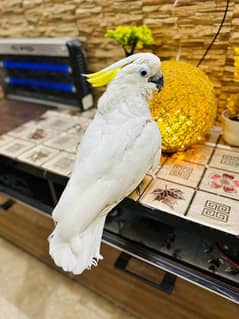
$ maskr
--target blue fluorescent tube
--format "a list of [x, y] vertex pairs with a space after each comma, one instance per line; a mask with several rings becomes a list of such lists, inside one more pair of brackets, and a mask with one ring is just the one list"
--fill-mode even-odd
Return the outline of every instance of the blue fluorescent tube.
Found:
[[44, 81], [31, 79], [25, 79], [21, 78], [9, 77], [8, 79], [8, 83], [14, 85], [21, 85], [31, 87], [35, 87], [42, 88], [60, 90], [58, 91], [74, 92], [75, 90], [74, 86], [71, 84], [65, 84], [61, 83]]
[[45, 63], [25, 62], [9, 61], [3, 60], [2, 63], [3, 68], [6, 69], [22, 69], [29, 70], [46, 71], [61, 72], [65, 73], [69, 73], [70, 69], [70, 66], [66, 64], [55, 64]]

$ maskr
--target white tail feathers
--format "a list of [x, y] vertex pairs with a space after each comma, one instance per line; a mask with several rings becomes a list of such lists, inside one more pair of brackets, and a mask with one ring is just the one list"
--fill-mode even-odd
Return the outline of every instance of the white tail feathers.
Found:
[[57, 265], [67, 271], [71, 272], [76, 275], [82, 273], [85, 269], [89, 269], [93, 266], [97, 266], [99, 260], [104, 259], [100, 254], [100, 246], [106, 215], [97, 217], [88, 227], [84, 232], [73, 236], [70, 241], [65, 241], [61, 234], [58, 230], [58, 224], [52, 234], [49, 237], [49, 252], [52, 257]]

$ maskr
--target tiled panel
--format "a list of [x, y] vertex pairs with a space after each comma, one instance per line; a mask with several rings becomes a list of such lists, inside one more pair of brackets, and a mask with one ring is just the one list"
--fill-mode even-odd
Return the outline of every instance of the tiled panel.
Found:
[[209, 146], [214, 146], [216, 145], [218, 140], [220, 136], [220, 134], [216, 132], [212, 132], [210, 133], [206, 136], [206, 140], [205, 144]]
[[77, 124], [76, 124], [71, 128], [67, 131], [67, 133], [72, 134], [77, 134], [81, 133], [82, 135], [82, 132], [85, 132], [89, 125], [91, 121], [92, 120], [86, 119], [88, 118], [79, 117], [78, 122], [77, 120]]
[[6, 155], [12, 158], [16, 158], [17, 157], [21, 154], [32, 148], [34, 144], [31, 143], [23, 140], [18, 139], [14, 139], [14, 140], [0, 148], [0, 154]]
[[[235, 147], [230, 145], [225, 142], [222, 136], [221, 136], [218, 143], [217, 147], [220, 148], [229, 150], [237, 152], [239, 152], [239, 147]], [[239, 139], [239, 136], [238, 137]]]
[[61, 117], [50, 117], [45, 120], [41, 121], [40, 124], [41, 127], [47, 129], [59, 131], [63, 132], [72, 127], [76, 124], [76, 120], [68, 117], [64, 117], [60, 116]]
[[76, 153], [78, 146], [82, 138], [84, 133], [82, 129], [79, 133], [75, 134], [76, 135], [65, 133], [61, 134], [54, 138], [50, 139], [44, 143], [46, 145], [53, 148], [57, 148], [57, 149], [66, 151], [74, 153]]
[[148, 175], [146, 175], [140, 185], [136, 188], [134, 192], [131, 193], [128, 197], [136, 201], [140, 200], [138, 199], [140, 198], [147, 187], [152, 181], [153, 180], [152, 176]]
[[157, 179], [155, 179], [146, 190], [141, 199], [140, 198], [140, 203], [150, 208], [154, 208], [174, 214], [181, 215], [185, 214], [190, 203], [192, 197], [194, 193], [193, 189], [186, 187], [173, 183]]
[[56, 155], [59, 151], [58, 151], [54, 149], [43, 146], [37, 146], [26, 152], [19, 157], [19, 159], [23, 161], [36, 166], [40, 166]]
[[222, 149], [216, 149], [215, 153], [214, 153], [210, 162], [209, 166], [223, 169], [228, 170], [239, 173], [239, 154], [238, 152], [234, 152]]
[[179, 152], [175, 154], [174, 158], [179, 160], [188, 161], [193, 163], [202, 164], [206, 165], [209, 161], [211, 155], [213, 151], [213, 148], [208, 146], [200, 145], [194, 145], [193, 147], [189, 149], [184, 152]]
[[166, 156], [162, 154], [160, 160], [160, 166], [164, 166], [163, 165], [166, 161], [167, 160], [167, 156]]
[[57, 154], [53, 159], [48, 161], [44, 164], [42, 166], [46, 169], [56, 173], [64, 176], [68, 176], [71, 172], [75, 161], [75, 155], [68, 153], [64, 152], [60, 152], [62, 153]]
[[47, 110], [44, 114], [43, 113], [41, 117], [42, 119], [53, 118], [58, 117], [62, 115], [64, 116], [64, 113], [57, 111], [51, 110]]
[[[215, 193], [216, 194], [225, 196], [239, 200], [239, 174], [233, 173], [228, 171], [220, 170], [221, 169], [208, 168], [200, 184], [199, 188], [206, 191]], [[238, 208], [239, 206], [239, 202], [238, 203]]]
[[3, 135], [1, 135], [0, 138], [0, 147], [3, 146], [4, 146], [9, 143], [13, 141], [14, 139], [15, 138], [8, 136], [10, 135], [5, 134]]
[[[221, 127], [213, 127], [210, 131], [206, 142], [195, 145], [184, 152], [180, 152], [170, 156], [164, 154], [161, 156], [159, 168], [156, 174], [157, 178], [153, 179], [153, 172], [149, 171], [140, 185], [128, 197], [134, 200], [141, 202], [143, 205], [194, 220], [200, 223], [226, 231], [236, 233], [235, 226], [235, 214], [236, 206], [239, 207], [239, 148], [235, 148], [225, 144], [221, 136]], [[85, 116], [74, 115], [61, 111], [48, 111], [41, 116], [42, 120], [38, 121], [31, 121], [11, 131], [5, 136], [0, 136], [0, 153], [43, 168], [61, 175], [70, 176], [72, 171], [78, 146], [91, 120]], [[209, 210], [215, 205], [215, 213]], [[196, 193], [190, 208], [194, 192]]]
[[34, 121], [29, 121], [27, 123], [17, 127], [9, 132], [8, 131], [8, 135], [13, 137], [20, 138], [24, 137], [27, 134], [31, 131], [37, 128], [38, 126], [38, 122]]
[[39, 127], [35, 127], [33, 128], [29, 128], [26, 130], [18, 134], [18, 136], [19, 138], [27, 140], [33, 143], [38, 144], [42, 143], [45, 141], [46, 141], [53, 136], [57, 134], [57, 132], [53, 130], [46, 129]]
[[220, 229], [229, 233], [239, 235], [239, 226], [238, 201], [231, 199], [227, 199], [223, 197], [205, 192], [201, 191], [198, 191], [190, 207], [187, 217], [202, 224], [210, 226], [210, 227]]
[[157, 174], [157, 177], [168, 180], [174, 182], [182, 184], [186, 186], [196, 187], [198, 184], [200, 180], [204, 170], [203, 166], [191, 163], [173, 159], [169, 159], [163, 166], [159, 171]]
[[221, 135], [222, 133], [222, 127], [220, 126], [215, 125], [210, 129], [209, 134], [213, 132], [215, 132]]

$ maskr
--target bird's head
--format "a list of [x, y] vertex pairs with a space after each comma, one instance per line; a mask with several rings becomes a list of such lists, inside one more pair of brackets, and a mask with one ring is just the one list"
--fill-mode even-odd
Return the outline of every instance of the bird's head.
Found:
[[160, 69], [161, 65], [160, 59], [155, 55], [151, 53], [139, 53], [130, 56], [119, 61], [109, 66], [98, 72], [91, 74], [86, 75], [89, 83], [94, 87], [99, 87], [107, 85], [110, 83], [113, 85], [135, 87], [149, 88], [151, 90], [162, 89], [164, 83], [163, 76]]

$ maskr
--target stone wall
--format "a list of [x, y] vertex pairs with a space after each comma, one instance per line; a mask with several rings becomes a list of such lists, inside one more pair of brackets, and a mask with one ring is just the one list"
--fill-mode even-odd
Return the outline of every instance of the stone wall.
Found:
[[[86, 49], [88, 56], [89, 70], [95, 71], [124, 56], [123, 50], [111, 40], [103, 37], [107, 28], [112, 28], [121, 24], [137, 25], [146, 24], [151, 28], [156, 41], [151, 49], [163, 59], [174, 59], [178, 54], [183, 59], [196, 65], [212, 39], [224, 14], [226, 0], [197, 0], [178, 0], [176, 8], [173, 5], [175, 0], [117, 0], [113, 1], [107, 0], [1, 0], [0, 17], [0, 37], [76, 37], [80, 38]], [[215, 85], [220, 109], [224, 108], [229, 93], [239, 91], [238, 85], [233, 80], [233, 48], [239, 45], [239, 0], [230, 0], [229, 11], [225, 23], [217, 40], [204, 61], [200, 66], [209, 76]]]

